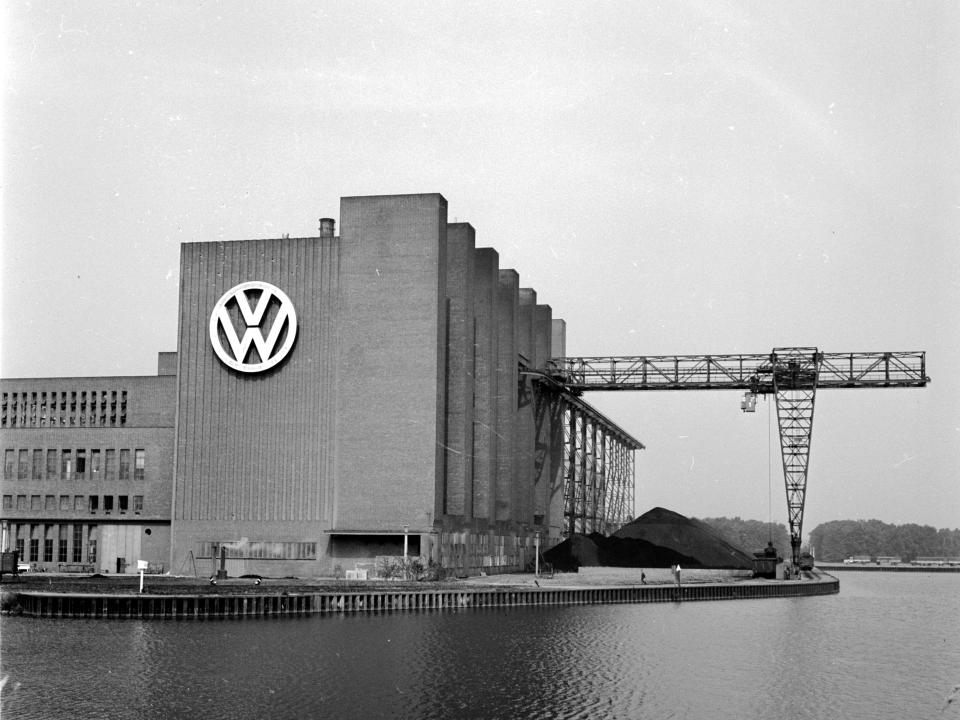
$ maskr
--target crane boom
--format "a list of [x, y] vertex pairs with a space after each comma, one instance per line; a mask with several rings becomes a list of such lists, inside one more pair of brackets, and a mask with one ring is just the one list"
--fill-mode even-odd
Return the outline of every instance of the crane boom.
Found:
[[557, 358], [549, 361], [545, 375], [571, 393], [605, 390], [742, 390], [748, 393], [740, 407], [752, 412], [756, 394], [775, 394], [793, 561], [795, 568], [799, 565], [804, 510], [816, 391], [822, 388], [904, 388], [925, 386], [931, 380], [926, 374], [925, 351], [886, 352], [823, 353], [814, 347], [786, 347], [763, 354], [647, 356]]
[[[687, 390], [736, 389], [762, 394], [774, 393], [773, 369], [779, 366], [783, 354], [776, 351], [761, 354], [569, 357], [551, 359], [548, 369], [568, 390], [578, 392], [598, 390]], [[927, 384], [925, 351], [894, 352], [820, 353], [819, 388], [921, 387]]]

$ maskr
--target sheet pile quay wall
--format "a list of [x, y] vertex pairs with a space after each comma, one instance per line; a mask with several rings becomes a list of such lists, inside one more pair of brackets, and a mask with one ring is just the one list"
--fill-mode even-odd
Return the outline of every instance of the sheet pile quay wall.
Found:
[[797, 597], [827, 595], [839, 593], [839, 582], [833, 577], [825, 576], [813, 581], [765, 583], [734, 583], [676, 586], [595, 587], [522, 589], [510, 588], [458, 589], [419, 591], [357, 591], [223, 596], [219, 595], [170, 596], [166, 595], [75, 595], [29, 592], [19, 593], [17, 600], [24, 615], [41, 618], [142, 618], [183, 619], [272, 617], [390, 611], [429, 610], [462, 610], [474, 608], [529, 607], [585, 604], [654, 603]]

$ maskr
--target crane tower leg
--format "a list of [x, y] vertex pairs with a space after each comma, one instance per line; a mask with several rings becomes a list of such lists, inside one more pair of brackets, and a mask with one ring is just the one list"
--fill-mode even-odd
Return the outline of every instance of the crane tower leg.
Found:
[[821, 357], [816, 348], [777, 348], [773, 354], [773, 384], [775, 393], [787, 503], [793, 567], [798, 567], [802, 536], [802, 529], [815, 400]]

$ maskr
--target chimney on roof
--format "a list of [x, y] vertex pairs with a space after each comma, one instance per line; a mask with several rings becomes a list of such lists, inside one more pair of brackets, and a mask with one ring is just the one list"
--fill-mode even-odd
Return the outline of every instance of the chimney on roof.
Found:
[[335, 230], [335, 220], [331, 218], [319, 218], [320, 226], [319, 230], [320, 234], [320, 238], [333, 238]]

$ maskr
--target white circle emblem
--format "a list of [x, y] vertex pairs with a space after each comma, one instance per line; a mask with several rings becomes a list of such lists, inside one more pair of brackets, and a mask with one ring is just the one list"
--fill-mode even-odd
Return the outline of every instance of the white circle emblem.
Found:
[[[227, 291], [217, 302], [210, 316], [209, 334], [212, 346], [219, 359], [230, 367], [241, 372], [254, 373], [265, 371], [277, 365], [289, 352], [295, 340], [297, 328], [296, 311], [289, 297], [281, 290], [272, 284], [260, 281], [250, 281], [238, 285]], [[239, 308], [243, 336], [235, 327], [228, 308], [233, 303]], [[269, 328], [260, 327], [275, 299], [280, 305]], [[252, 346], [256, 349], [260, 362], [246, 361]], [[259, 296], [252, 307], [248, 291], [259, 291]], [[277, 349], [277, 344], [285, 327], [286, 331], [283, 343]], [[227, 342], [225, 347], [220, 337], [225, 337]]]

